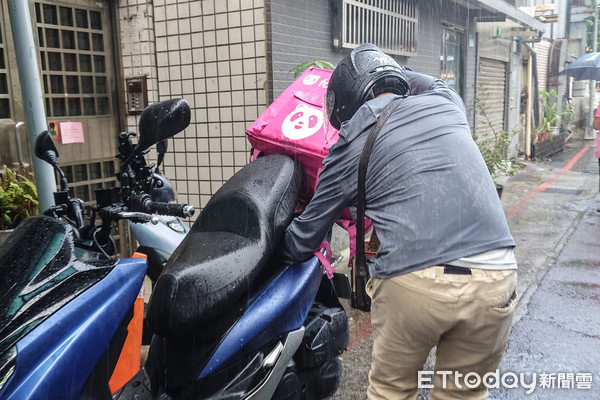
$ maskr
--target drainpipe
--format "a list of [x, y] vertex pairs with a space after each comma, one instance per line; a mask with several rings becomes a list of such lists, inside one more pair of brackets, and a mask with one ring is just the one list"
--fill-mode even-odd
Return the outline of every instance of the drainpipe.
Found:
[[47, 129], [46, 116], [42, 90], [38, 60], [38, 53], [34, 39], [29, 5], [31, 1], [15, 0], [7, 0], [9, 15], [13, 35], [16, 57], [22, 93], [25, 121], [28, 128], [29, 142], [32, 158], [33, 168], [37, 190], [40, 210], [44, 211], [54, 204], [53, 193], [56, 189], [53, 167], [41, 160], [35, 157], [34, 145], [38, 134]]
[[[535, 50], [525, 41], [521, 41], [521, 42], [528, 52], [527, 81], [527, 99], [526, 122], [525, 154], [527, 159], [531, 158], [532, 140], [532, 134], [531, 130], [533, 121], [534, 122], [536, 127], [539, 122], [539, 107], [538, 100], [537, 75], [534, 69], [537, 63]], [[532, 109], [533, 111], [533, 117], [532, 114]]]
[[[588, 123], [586, 127], [585, 132], [584, 139], [595, 139], [595, 133], [593, 127], [593, 123], [595, 100], [595, 88], [596, 80], [590, 80], [589, 85], [589, 89], [590, 93], [589, 98], [589, 102]], [[598, 18], [597, 6], [596, 6], [593, 14], [594, 22], [593, 46], [592, 50], [593, 52], [597, 51]]]
[[24, 167], [24, 162], [22, 153], [22, 149], [20, 137], [19, 130], [20, 127], [25, 125], [25, 123], [21, 121], [20, 121], [16, 123], [15, 128], [15, 138], [17, 149], [18, 162], [20, 167]]
[[532, 111], [531, 107], [532, 99], [532, 75], [533, 67], [532, 69], [533, 58], [532, 53], [528, 52], [527, 78], [527, 82], [526, 121], [525, 153], [526, 159], [531, 159], [531, 150], [532, 146], [531, 131], [532, 120], [531, 117]]

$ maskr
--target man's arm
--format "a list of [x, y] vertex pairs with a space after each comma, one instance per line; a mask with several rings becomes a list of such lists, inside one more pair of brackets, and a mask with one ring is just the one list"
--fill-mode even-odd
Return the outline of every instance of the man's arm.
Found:
[[310, 258], [320, 245], [325, 236], [334, 223], [339, 219], [345, 206], [344, 193], [335, 173], [331, 168], [324, 167], [319, 177], [319, 182], [314, 196], [302, 214], [293, 220], [287, 229], [277, 254], [279, 260], [287, 264], [293, 264], [304, 261]]

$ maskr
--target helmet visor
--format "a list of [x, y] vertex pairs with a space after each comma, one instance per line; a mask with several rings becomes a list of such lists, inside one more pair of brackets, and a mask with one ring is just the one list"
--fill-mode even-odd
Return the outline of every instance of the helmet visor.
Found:
[[323, 98], [323, 109], [324, 117], [327, 122], [329, 122], [334, 109], [335, 103], [335, 92], [331, 90], [328, 90], [326, 94]]

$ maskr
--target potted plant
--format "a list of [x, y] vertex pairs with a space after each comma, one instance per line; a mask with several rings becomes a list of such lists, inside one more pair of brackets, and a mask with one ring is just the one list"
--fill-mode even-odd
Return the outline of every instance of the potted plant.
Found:
[[573, 105], [570, 101], [566, 101], [564, 104], [563, 109], [560, 115], [560, 123], [563, 130], [567, 132], [570, 132], [570, 128], [574, 113], [574, 109]]
[[542, 121], [537, 134], [537, 141], [551, 140], [557, 132], [560, 124], [560, 117], [557, 112], [557, 92], [553, 89], [549, 91], [543, 90], [539, 90], [539, 94], [543, 113]]
[[27, 177], [25, 173], [21, 174], [12, 170], [5, 165], [0, 180], [0, 233], [0, 243], [2, 243], [5, 239], [20, 222], [28, 217], [38, 213], [38, 206], [39, 206], [36, 187], [33, 181]]
[[543, 113], [541, 124], [534, 139], [532, 149], [532, 155], [536, 158], [542, 158], [547, 157], [563, 150], [565, 145], [570, 125], [573, 115], [573, 106], [567, 102], [563, 108], [562, 112], [559, 114], [557, 110], [557, 94], [555, 90], [539, 90], [540, 103]]
[[506, 130], [498, 129], [492, 121], [489, 112], [490, 107], [486, 102], [489, 95], [486, 88], [478, 87], [477, 91], [482, 96], [474, 99], [474, 106], [480, 118], [487, 130], [488, 135], [484, 137], [472, 136], [476, 143], [485, 162], [489, 172], [493, 179], [500, 198], [504, 187], [496, 181], [496, 178], [503, 176], [511, 176], [516, 172], [517, 166], [508, 159], [508, 152], [512, 136], [517, 132], [510, 133]]

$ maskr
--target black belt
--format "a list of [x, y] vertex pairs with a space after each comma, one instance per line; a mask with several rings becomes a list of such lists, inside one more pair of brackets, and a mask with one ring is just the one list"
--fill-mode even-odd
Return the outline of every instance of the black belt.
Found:
[[469, 268], [445, 264], [444, 267], [444, 274], [448, 274], [471, 275], [471, 271]]

